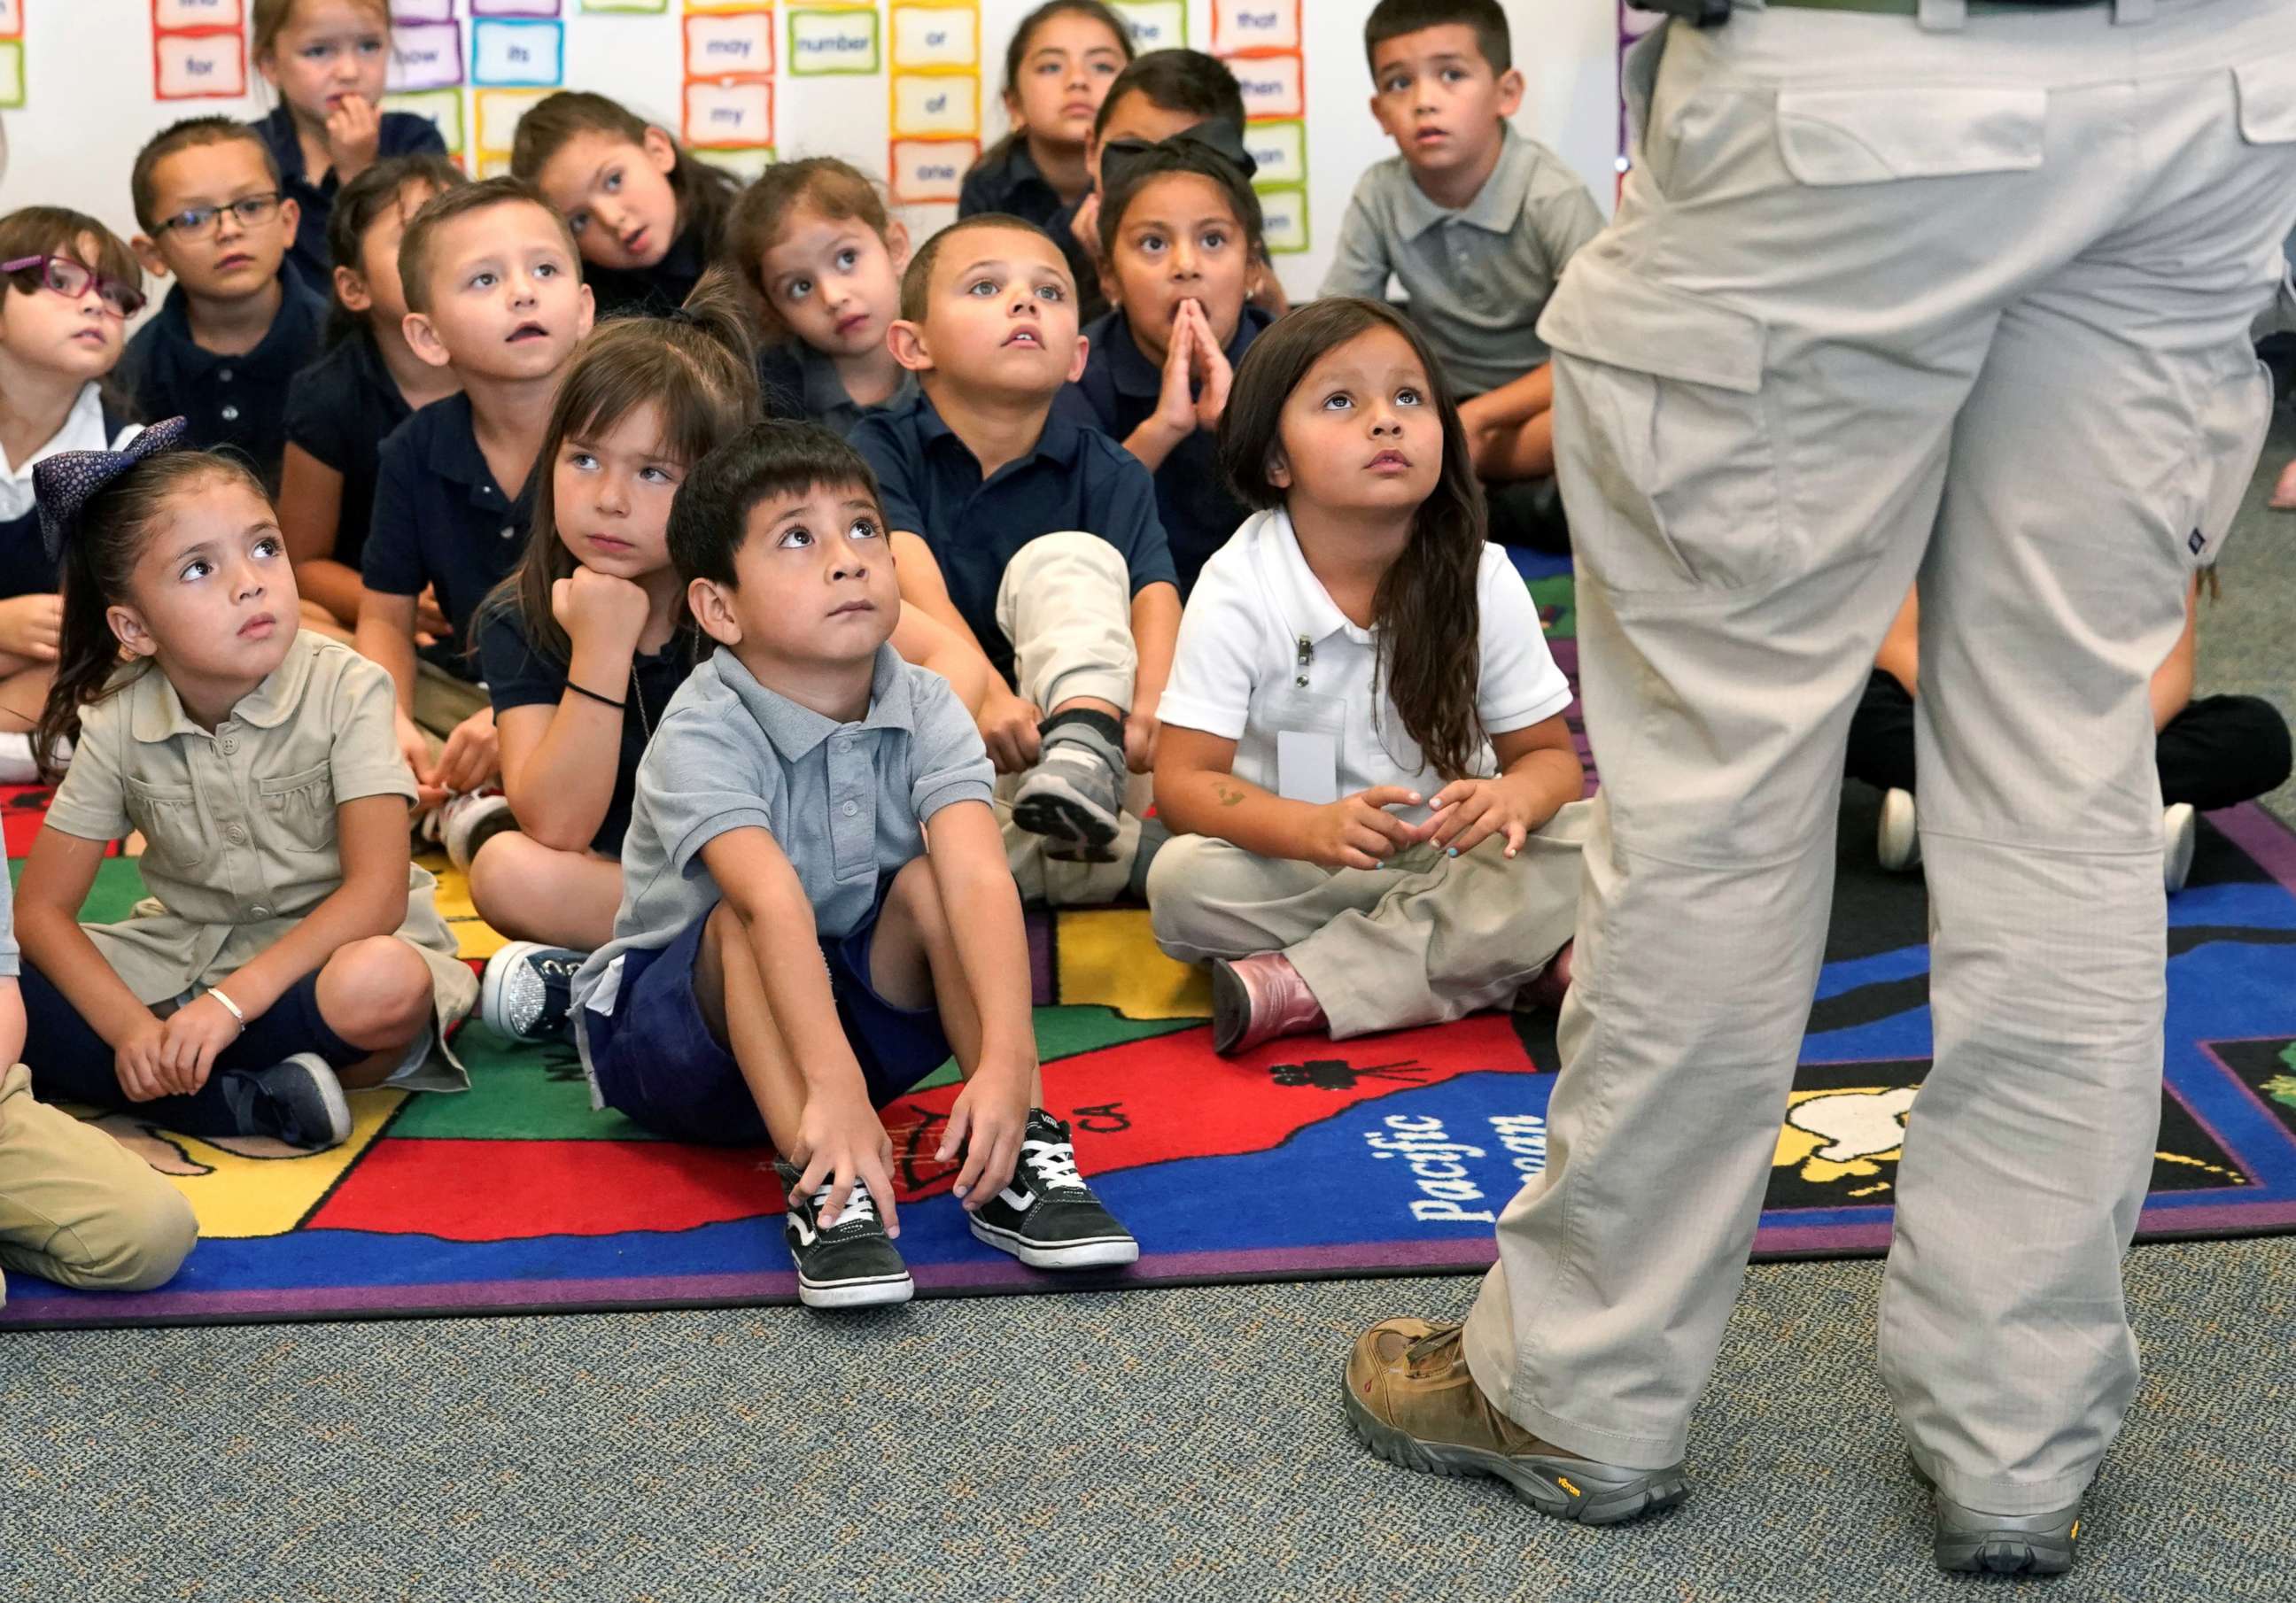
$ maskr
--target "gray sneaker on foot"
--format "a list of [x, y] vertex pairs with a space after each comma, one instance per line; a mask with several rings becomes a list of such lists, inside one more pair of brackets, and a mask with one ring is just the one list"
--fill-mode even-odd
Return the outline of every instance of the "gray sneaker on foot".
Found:
[[1027, 776], [1014, 796], [1012, 816], [1016, 827], [1046, 838], [1046, 855], [1059, 860], [1112, 863], [1127, 781], [1122, 752], [1091, 730], [1070, 724], [1046, 738], [1038, 765]]
[[1939, 1568], [1948, 1572], [2044, 1575], [2062, 1574], [2071, 1567], [2081, 1524], [2081, 1501], [2051, 1512], [2023, 1516], [2001, 1515], [1969, 1509], [1938, 1493], [1934, 1494], [1935, 1516], [1934, 1556]]

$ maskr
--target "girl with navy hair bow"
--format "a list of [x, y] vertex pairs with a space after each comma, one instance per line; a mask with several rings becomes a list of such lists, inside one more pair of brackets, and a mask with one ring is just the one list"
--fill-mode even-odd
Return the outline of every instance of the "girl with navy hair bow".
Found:
[[[140, 434], [125, 450], [64, 453], [37, 465], [35, 487], [49, 555], [62, 563], [63, 611], [55, 678], [34, 737], [36, 751], [78, 747], [29, 859], [17, 899], [27, 1043], [43, 1095], [141, 1111], [160, 1125], [201, 1137], [266, 1137], [304, 1149], [339, 1144], [353, 1127], [346, 1088], [381, 1083], [455, 1090], [467, 1083], [445, 1050], [445, 1034], [473, 1004], [477, 985], [433, 904], [434, 881], [408, 861], [407, 817], [416, 790], [393, 738], [393, 691], [383, 672], [341, 644], [298, 629], [299, 600], [275, 511], [252, 472], [234, 458], [182, 448], [186, 427], [173, 419]], [[78, 914], [111, 841], [143, 834], [142, 879], [152, 899], [123, 923], [80, 923]]]

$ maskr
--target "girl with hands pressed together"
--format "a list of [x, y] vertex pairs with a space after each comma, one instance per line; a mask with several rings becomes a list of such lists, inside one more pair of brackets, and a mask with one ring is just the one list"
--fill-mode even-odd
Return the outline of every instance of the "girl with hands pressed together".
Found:
[[[233, 459], [180, 449], [184, 427], [176, 419], [142, 433], [125, 451], [66, 453], [35, 470], [44, 532], [62, 558], [63, 617], [59, 668], [35, 738], [40, 750], [73, 739], [78, 749], [29, 857], [18, 898], [28, 1056], [41, 1066], [40, 1092], [102, 1106], [136, 1105], [155, 1122], [195, 1136], [261, 1136], [311, 1149], [340, 1143], [351, 1130], [345, 1088], [382, 1083], [456, 1090], [467, 1083], [443, 1044], [478, 989], [433, 904], [431, 877], [408, 864], [407, 805], [415, 789], [393, 745], [389, 678], [347, 647], [298, 629], [299, 601], [275, 512], [251, 474]], [[118, 924], [80, 924], [77, 917], [111, 842], [133, 830], [147, 838], [141, 875], [158, 907]]]
[[1404, 317], [1375, 301], [1339, 298], [1315, 302], [1274, 325], [1240, 364], [1220, 434], [1220, 462], [1234, 491], [1259, 510], [1204, 566], [1182, 622], [1155, 770], [1159, 809], [1176, 837], [1157, 857], [1146, 887], [1158, 943], [1181, 961], [1212, 961], [1217, 1051], [1237, 1053], [1283, 1035], [1325, 1028], [1335, 1037], [1439, 1022], [1485, 1007], [1558, 1001], [1567, 976], [1587, 815], [1582, 769], [1563, 716], [1571, 691], [1547, 652], [1529, 592], [1503, 551], [1484, 539], [1484, 509], [1456, 412], [1422, 341]]
[[1120, 441], [1154, 476], [1158, 507], [1184, 600], [1207, 559], [1234, 533], [1247, 511], [1222, 480], [1216, 460], [1216, 438], [1231, 394], [1234, 366], [1273, 319], [1246, 299], [1263, 231], [1260, 206], [1249, 180], [1255, 166], [1233, 124], [1217, 120], [1183, 130], [1160, 143], [1130, 139], [1109, 143], [1100, 156], [1105, 194], [1099, 232], [1115, 308], [1086, 328], [1089, 352], [1084, 374], [1062, 392], [1060, 404], [1070, 414]]

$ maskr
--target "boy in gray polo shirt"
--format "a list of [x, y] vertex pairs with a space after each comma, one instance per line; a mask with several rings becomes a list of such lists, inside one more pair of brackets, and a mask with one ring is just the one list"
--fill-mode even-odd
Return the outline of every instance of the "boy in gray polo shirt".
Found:
[[897, 1249], [890, 1143], [876, 1112], [955, 1055], [965, 1078], [937, 1157], [961, 1163], [955, 1187], [976, 1237], [1040, 1269], [1131, 1264], [1139, 1248], [1078, 1177], [1068, 1127], [1043, 1109], [1021, 910], [991, 802], [992, 771], [974, 722], [942, 678], [904, 663], [889, 643], [902, 606], [873, 473], [853, 449], [816, 424], [757, 425], [696, 463], [673, 503], [668, 544], [696, 620], [718, 647], [671, 699], [639, 768], [614, 939], [587, 960], [573, 982], [577, 1039], [596, 1100], [676, 1140], [775, 1143], [789, 1205], [785, 1230], [807, 1305], [838, 1308], [907, 1300], [914, 1286]]
[[1491, 488], [1491, 536], [1505, 543], [1568, 550], [1560, 500], [1554, 491], [1548, 353], [1535, 327], [1570, 258], [1604, 226], [1600, 210], [1578, 176], [1552, 151], [1517, 134], [1508, 121], [1522, 102], [1523, 78], [1513, 68], [1509, 26], [1497, 0], [1380, 0], [1365, 28], [1374, 90], [1370, 110], [1401, 152], [1367, 170], [1354, 193], [1322, 294], [1385, 298], [1392, 276], [1408, 297], [1408, 312], [1437, 354], [1461, 411], [1479, 474]]

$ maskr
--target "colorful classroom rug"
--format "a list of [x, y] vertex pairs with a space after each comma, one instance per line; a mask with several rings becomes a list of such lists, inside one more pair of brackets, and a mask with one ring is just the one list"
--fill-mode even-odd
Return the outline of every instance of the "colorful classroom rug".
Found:
[[[1210, 1051], [1205, 980], [1156, 952], [1143, 910], [1031, 915], [1032, 955], [1049, 1104], [1073, 1125], [1081, 1166], [1144, 1244], [1136, 1269], [1088, 1280], [1037, 1274], [972, 1240], [932, 1154], [955, 1090], [947, 1074], [886, 1111], [900, 1169], [901, 1243], [923, 1295], [980, 1295], [1106, 1286], [1479, 1271], [1490, 1261], [1492, 1216], [1546, 1157], [1546, 1115], [1555, 1061], [1553, 1017], [1498, 1015], [1346, 1043], [1291, 1040], [1230, 1062]], [[795, 1280], [780, 1236], [781, 1194], [765, 1151], [681, 1147], [652, 1140], [616, 1115], [594, 1113], [570, 1051], [510, 1050], [473, 1024], [461, 1037], [475, 1087], [460, 1097], [357, 1093], [356, 1133], [339, 1150], [303, 1156], [259, 1142], [206, 1143], [114, 1114], [102, 1125], [174, 1180], [195, 1204], [204, 1238], [175, 1282], [149, 1295], [93, 1296], [12, 1276], [0, 1326], [93, 1326], [793, 1302]], [[2163, 1120], [2144, 1238], [2215, 1237], [2296, 1231], [2296, 838], [2253, 806], [2207, 820], [2190, 887], [2170, 903], [2170, 996]], [[1782, 1126], [1757, 1253], [1770, 1257], [1872, 1255], [1887, 1245], [1894, 1164], [1930, 1051], [1922, 880], [1882, 874], [1871, 861], [1876, 798], [1855, 787], [1845, 803], [1833, 932], [1790, 1110]], [[107, 863], [88, 916], [123, 917], [138, 890], [132, 858]], [[1572, 667], [1567, 576], [1534, 580], [1560, 657]], [[1, 798], [16, 857], [38, 797]], [[497, 942], [449, 887], [473, 960]]]

